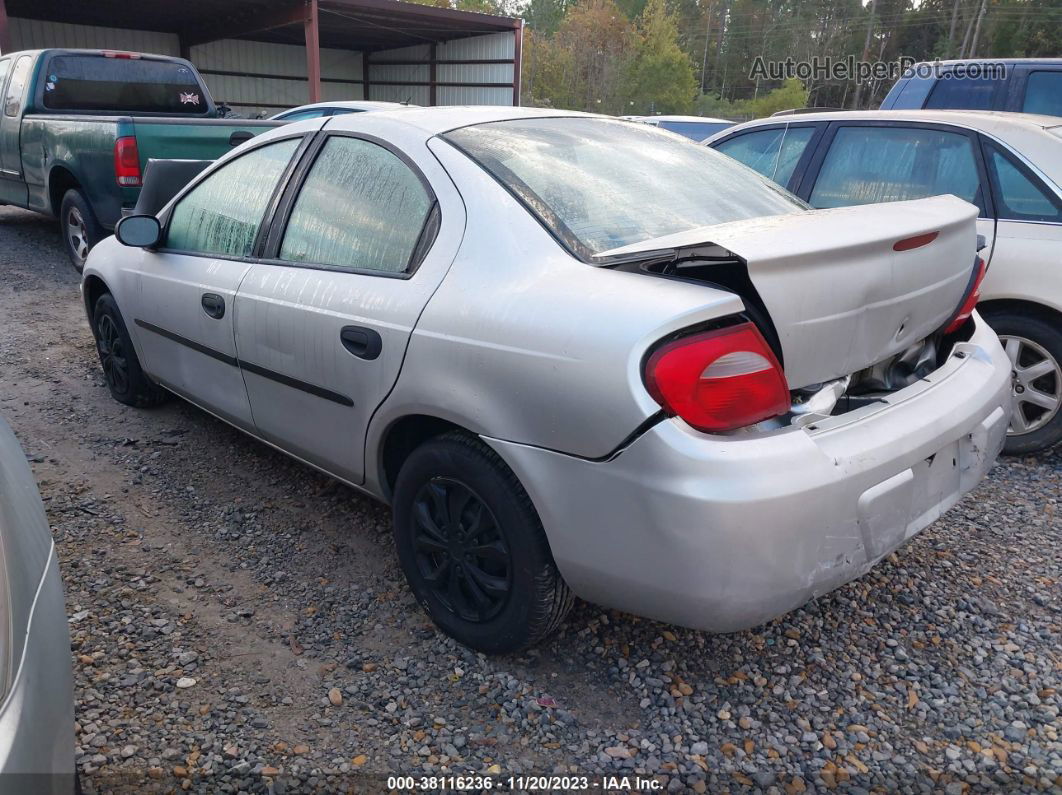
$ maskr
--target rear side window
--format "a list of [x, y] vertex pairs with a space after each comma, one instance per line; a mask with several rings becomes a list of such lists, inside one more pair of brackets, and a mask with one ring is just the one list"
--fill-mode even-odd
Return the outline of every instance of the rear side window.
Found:
[[988, 145], [989, 167], [996, 185], [1000, 206], [997, 211], [998, 217], [1002, 219], [1034, 221], [1062, 222], [1062, 203], [1057, 196], [1052, 195], [1047, 187], [1040, 184], [1008, 156], [993, 145]]
[[30, 56], [22, 56], [15, 63], [6, 95], [4, 105], [4, 114], [10, 117], [17, 116], [21, 109], [23, 97], [30, 72], [31, 60]]
[[996, 108], [995, 96], [998, 88], [1004, 86], [1005, 78], [993, 76], [977, 76], [949, 77], [943, 74], [937, 81], [925, 105], [928, 109], [956, 109], [989, 110]]
[[48, 63], [42, 103], [47, 109], [200, 115], [208, 112], [208, 101], [192, 68], [182, 63], [149, 59], [87, 55], [56, 55]]
[[400, 273], [409, 269], [433, 201], [416, 173], [396, 155], [382, 146], [360, 139], [337, 136], [329, 139], [315, 161], [295, 201], [279, 252], [280, 260], [342, 268]]
[[670, 121], [661, 121], [656, 124], [661, 128], [675, 133], [699, 142], [730, 126], [726, 123]]
[[814, 132], [813, 127], [789, 127], [755, 131], [736, 136], [721, 143], [716, 147], [720, 150], [783, 186], [787, 185]]
[[288, 139], [255, 149], [225, 164], [208, 176], [181, 199], [171, 214], [165, 247], [183, 252], [242, 257], [249, 256], [268, 203], [285, 169], [301, 139]]
[[810, 199], [812, 206], [822, 208], [916, 199], [943, 194], [953, 194], [982, 208], [979, 177], [973, 143], [963, 134], [933, 129], [895, 127], [874, 127], [852, 126], [838, 129], [820, 171]]
[[1058, 116], [1062, 116], [1062, 70], [1057, 71], [1035, 71], [1030, 73], [1027, 78], [1023, 103], [1023, 112]]

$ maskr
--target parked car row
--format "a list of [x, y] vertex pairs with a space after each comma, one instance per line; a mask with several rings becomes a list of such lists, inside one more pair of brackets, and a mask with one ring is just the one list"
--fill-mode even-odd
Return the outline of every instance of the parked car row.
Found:
[[1043, 449], [1062, 440], [1062, 149], [1062, 117], [1010, 113], [918, 110], [820, 113], [767, 118], [739, 125], [711, 138], [707, 143], [773, 180], [816, 208], [830, 208], [953, 194], [978, 207], [977, 230], [985, 238], [981, 255], [990, 266], [981, 291], [980, 313], [1001, 336], [1013, 368], [1014, 404], [1006, 452], [1025, 453]]
[[83, 281], [85, 307], [111, 394], [128, 406], [153, 406], [175, 393], [261, 440], [391, 505], [399, 559], [413, 592], [442, 629], [475, 649], [501, 653], [536, 643], [562, 621], [574, 596], [662, 620], [723, 632], [754, 626], [859, 576], [950, 507], [986, 473], [1004, 443], [1011, 403], [1011, 365], [995, 336], [974, 311], [986, 262], [977, 255], [976, 205], [952, 196], [817, 210], [731, 158], [650, 126], [573, 113], [509, 108], [410, 108], [311, 119], [266, 132], [204, 169], [156, 213], [129, 216], [89, 254]]

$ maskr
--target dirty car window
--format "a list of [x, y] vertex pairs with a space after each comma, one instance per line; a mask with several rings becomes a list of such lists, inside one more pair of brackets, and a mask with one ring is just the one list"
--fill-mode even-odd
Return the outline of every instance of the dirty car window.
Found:
[[407, 268], [432, 202], [416, 174], [395, 155], [383, 147], [360, 139], [333, 136], [327, 143], [314, 164], [296, 201], [284, 236], [279, 256], [282, 260], [377, 271], [404, 272]]
[[248, 256], [275, 186], [301, 139], [288, 139], [255, 149], [231, 161], [214, 172], [182, 198], [172, 212], [165, 247], [181, 251], [236, 256]]
[[546, 118], [494, 122], [458, 129], [442, 136], [475, 160], [518, 197], [563, 242], [582, 256], [706, 225], [799, 211], [806, 206], [798, 199], [727, 156], [644, 125], [594, 118]]

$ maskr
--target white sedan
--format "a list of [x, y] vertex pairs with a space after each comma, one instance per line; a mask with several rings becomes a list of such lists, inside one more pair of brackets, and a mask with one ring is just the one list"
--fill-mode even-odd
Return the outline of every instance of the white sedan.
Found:
[[558, 626], [576, 594], [601, 604], [703, 629], [728, 632], [764, 622], [862, 574], [949, 508], [987, 473], [1003, 443], [1010, 404], [1010, 368], [998, 341], [973, 311], [984, 263], [976, 255], [975, 206], [951, 196], [904, 203], [816, 211], [730, 159], [649, 126], [556, 111], [488, 107], [410, 109], [288, 124], [257, 137], [208, 168], [155, 216], [129, 216], [91, 253], [83, 275], [85, 306], [111, 396], [131, 406], [149, 406], [175, 393], [265, 442], [392, 505], [398, 558], [414, 593], [442, 629], [478, 650], [498, 652], [523, 648]]
[[299, 106], [272, 116], [271, 120], [291, 122], [356, 113], [385, 111], [399, 109], [405, 107], [418, 107], [407, 103], [380, 101], [352, 100], [350, 101], [328, 101]]
[[977, 308], [1004, 342], [1013, 369], [1014, 405], [1005, 452], [1019, 454], [1045, 449], [1062, 439], [1062, 117], [997, 112], [919, 111], [846, 111], [773, 117], [742, 124], [712, 137], [706, 144], [733, 157], [770, 178], [819, 209], [909, 199], [951, 193], [978, 206], [978, 231], [986, 239], [982, 254], [990, 265]]

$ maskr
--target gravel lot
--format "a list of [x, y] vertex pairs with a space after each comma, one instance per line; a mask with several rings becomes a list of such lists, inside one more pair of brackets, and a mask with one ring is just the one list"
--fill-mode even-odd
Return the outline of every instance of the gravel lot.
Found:
[[382, 785], [378, 775], [462, 772], [618, 774], [638, 772], [658, 776], [668, 791], [1028, 792], [1061, 790], [1062, 548], [1062, 452], [1003, 462], [973, 495], [868, 576], [770, 625], [728, 637], [708, 635], [578, 604], [559, 636], [525, 656], [487, 659], [437, 633], [406, 591], [392, 548], [387, 510], [181, 402], [142, 412], [119, 405], [107, 395], [80, 305], [76, 274], [62, 256], [51, 221], [0, 208], [0, 411], [13, 426], [33, 463], [60, 551], [72, 635], [78, 726], [77, 760], [86, 791], [370, 791]]

